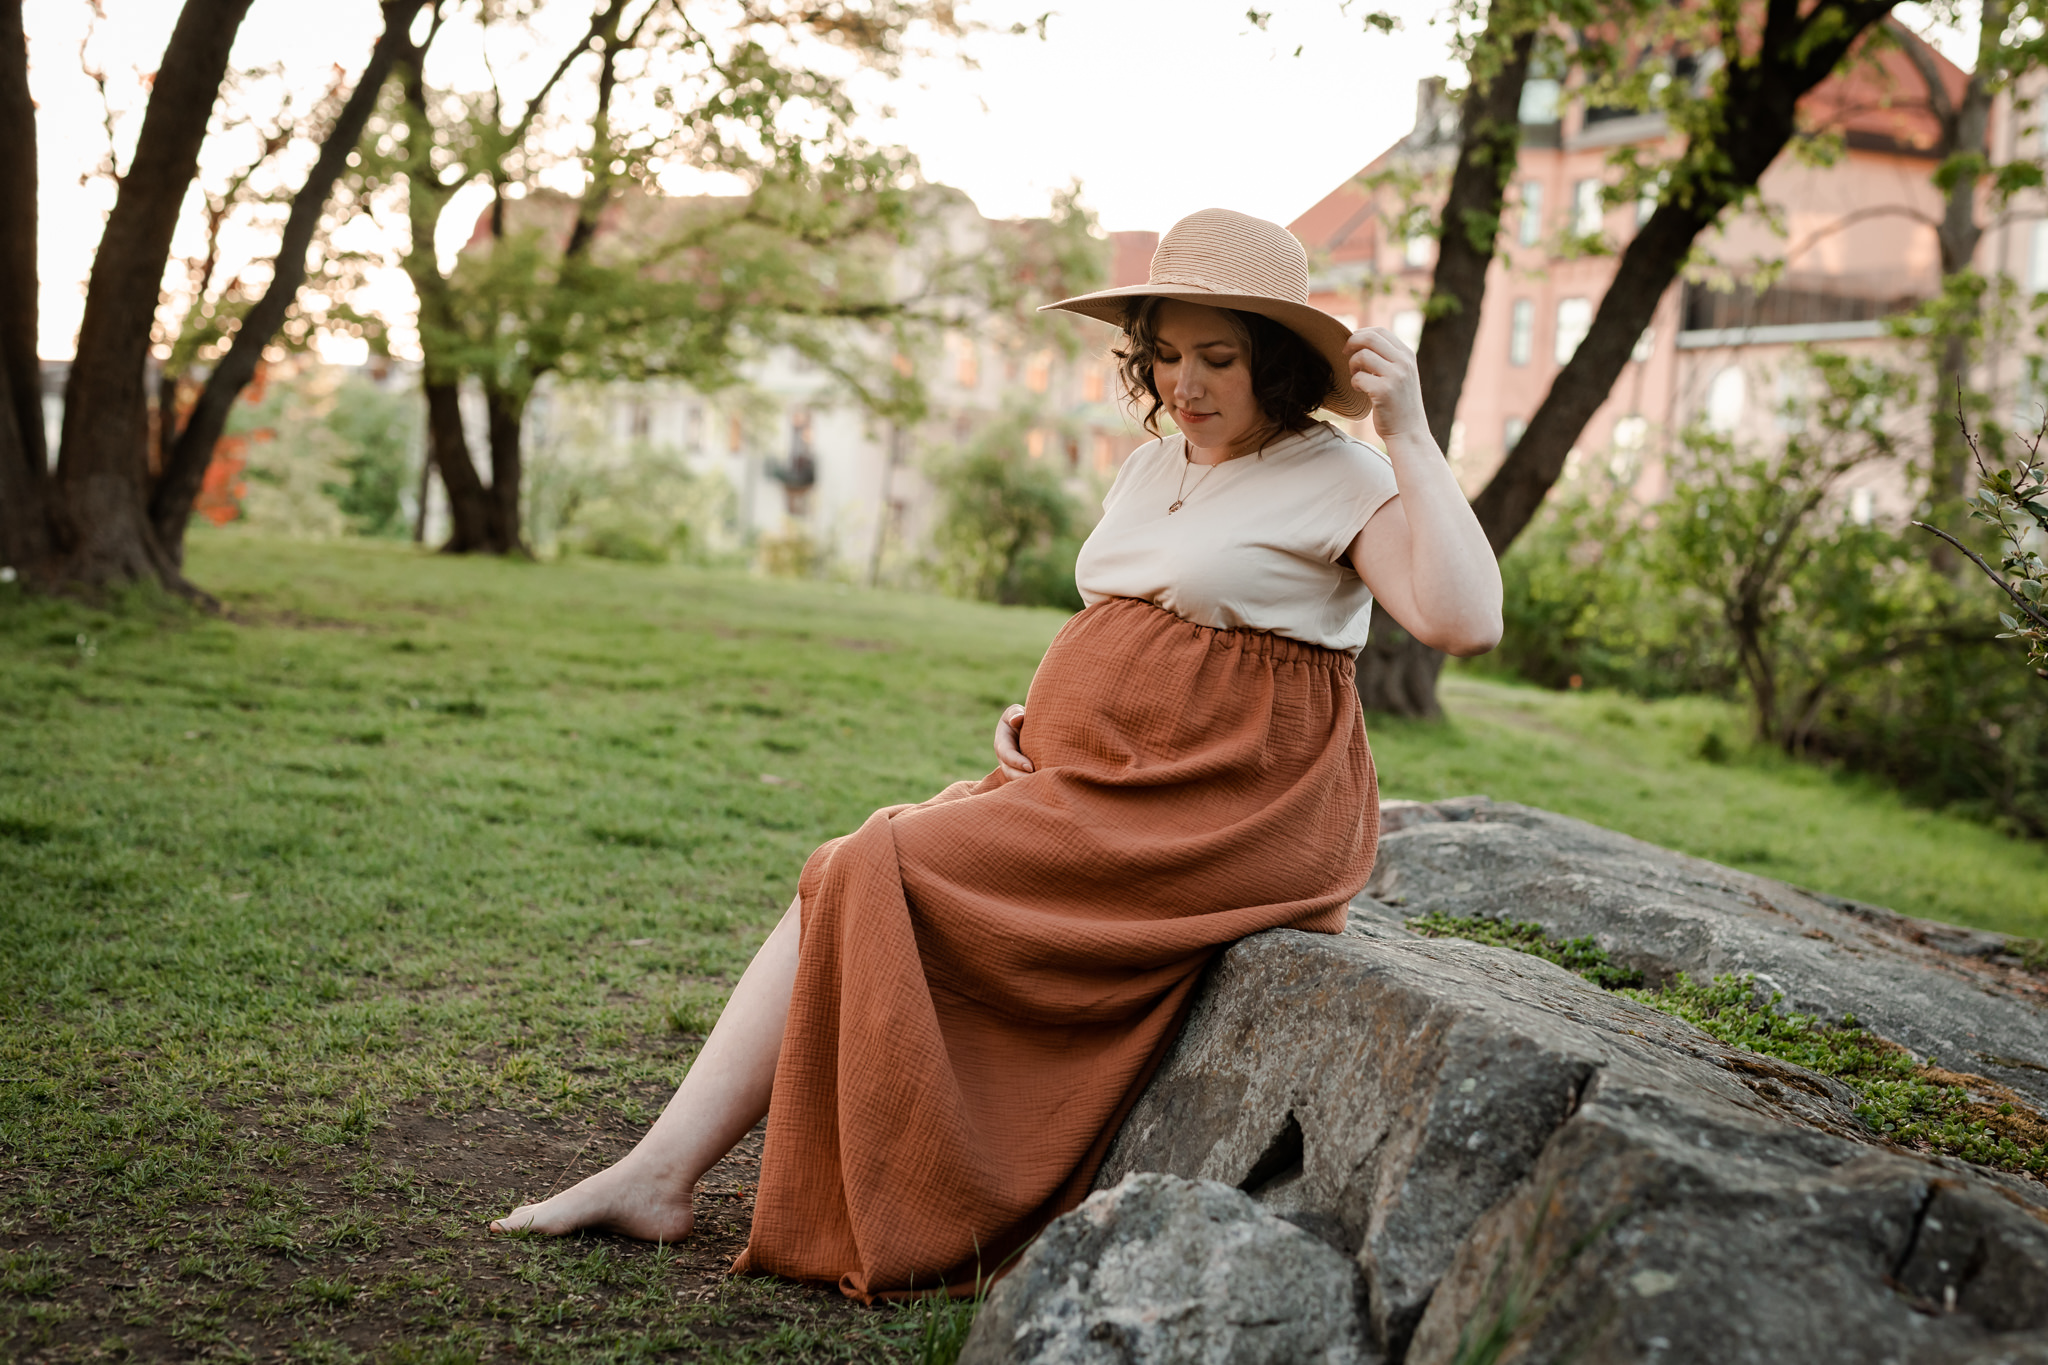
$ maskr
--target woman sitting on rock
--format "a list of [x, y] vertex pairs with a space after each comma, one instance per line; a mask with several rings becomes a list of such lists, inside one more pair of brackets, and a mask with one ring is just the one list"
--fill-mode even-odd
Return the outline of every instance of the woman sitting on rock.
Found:
[[[1147, 283], [1049, 305], [1122, 325], [1121, 380], [1152, 431], [1164, 410], [1179, 431], [1137, 449], [1122, 466], [1075, 571], [1086, 606], [1053, 640], [1021, 706], [1007, 709], [995, 730], [998, 770], [918, 804], [885, 808], [807, 860], [796, 899], [747, 969], [682, 1085], [644, 1139], [618, 1164], [491, 1226], [556, 1235], [590, 1227], [672, 1242], [690, 1233], [694, 1183], [766, 1114], [768, 1127], [750, 1242], [735, 1269], [834, 1282], [858, 1299], [918, 1288], [969, 1286], [1086, 1194], [1111, 1138], [1174, 1038], [1204, 964], [1233, 940], [1278, 926], [1336, 934], [1373, 864], [1378, 793], [1352, 673], [1375, 600], [1421, 642], [1463, 656], [1491, 649], [1501, 633], [1501, 582], [1486, 540], [1426, 426], [1413, 354], [1386, 329], [1357, 330], [1307, 305], [1307, 257], [1284, 228], [1211, 209], [1185, 218], [1160, 242]], [[1311, 417], [1319, 408], [1375, 421], [1386, 455]]]

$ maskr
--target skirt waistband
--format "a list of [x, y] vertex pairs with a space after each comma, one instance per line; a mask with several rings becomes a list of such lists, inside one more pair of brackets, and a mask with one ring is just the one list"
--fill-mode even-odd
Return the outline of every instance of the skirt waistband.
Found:
[[1153, 602], [1140, 598], [1116, 597], [1088, 607], [1069, 624], [1078, 624], [1090, 616], [1127, 620], [1134, 628], [1156, 630], [1183, 629], [1194, 634], [1206, 648], [1235, 650], [1249, 656], [1281, 662], [1319, 666], [1350, 673], [1355, 671], [1355, 658], [1351, 653], [1262, 631], [1213, 627], [1190, 621]]

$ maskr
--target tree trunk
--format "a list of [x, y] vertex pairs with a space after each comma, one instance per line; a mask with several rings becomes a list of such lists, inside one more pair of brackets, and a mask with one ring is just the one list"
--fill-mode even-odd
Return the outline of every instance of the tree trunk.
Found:
[[156, 534], [148, 514], [146, 359], [170, 242], [226, 68], [233, 41], [252, 0], [186, 0], [152, 86], [131, 166], [120, 184], [96, 254], [69, 380], [57, 476], [64, 507], [60, 524], [63, 577], [86, 586], [153, 579], [179, 592], [192, 592]]
[[150, 518], [158, 539], [174, 562], [182, 564], [185, 533], [195, 500], [235, 400], [253, 378], [263, 352], [282, 323], [305, 278], [307, 253], [333, 188], [363, 132], [409, 27], [426, 0], [384, 0], [382, 30], [358, 83], [330, 129], [315, 163], [293, 201], [266, 291], [242, 319], [225, 354], [217, 361], [182, 430], [171, 436], [172, 412], [163, 411], [168, 455], [150, 502]]
[[[1979, 185], [1988, 166], [1993, 83], [2002, 74], [2001, 48], [2011, 0], [1983, 0], [1979, 20], [1979, 47], [1975, 69], [1968, 77], [1959, 103], [1950, 98], [1938, 60], [1919, 37], [1894, 20], [1892, 25], [1901, 47], [1924, 83], [1929, 108], [1939, 119], [1941, 171], [1950, 177], [1943, 216], [1936, 229], [1946, 296], [1935, 345], [1929, 495], [1936, 508], [1930, 519], [1966, 539], [1972, 527], [1964, 500], [1971, 484], [1973, 460], [1949, 399], [1969, 389], [1981, 309], [1980, 282], [1964, 276], [1971, 271], [1983, 230], [1977, 219]], [[1969, 565], [1946, 541], [1936, 539], [1931, 552], [1933, 566], [1952, 578], [1968, 571]]]
[[[1440, 449], [1447, 451], [1481, 316], [1487, 277], [1495, 253], [1504, 195], [1517, 166], [1520, 134], [1519, 108], [1536, 34], [1509, 32], [1513, 6], [1495, 3], [1489, 10], [1489, 31], [1481, 37], [1480, 53], [1501, 55], [1501, 68], [1483, 80], [1476, 68], [1460, 111], [1460, 149], [1441, 216], [1440, 241], [1430, 300], [1418, 346], [1418, 371], [1430, 430]], [[1382, 610], [1372, 619], [1369, 642], [1357, 659], [1357, 687], [1367, 711], [1432, 720], [1441, 715], [1435, 688], [1445, 657], [1405, 632]]]
[[1763, 21], [1759, 52], [1754, 60], [1729, 64], [1712, 123], [1689, 144], [1662, 203], [1623, 253], [1614, 280], [1601, 300], [1589, 334], [1559, 374], [1519, 440], [1473, 506], [1496, 554], [1502, 554], [1534, 516], [1592, 415], [1605, 400], [1656, 307], [1688, 257], [1699, 233], [1753, 186], [1796, 130], [1796, 101], [1833, 70], [1864, 31], [1888, 14], [1896, 0], [1821, 5], [1802, 20], [1796, 0], [1770, 0]]
[[463, 425], [457, 385], [451, 381], [428, 380], [423, 385], [428, 411], [428, 450], [447, 494], [452, 530], [443, 552], [466, 553], [492, 549], [493, 498], [475, 470]]
[[492, 518], [490, 551], [501, 554], [526, 554], [521, 529], [520, 502], [523, 478], [522, 453], [524, 398], [487, 385], [485, 391], [490, 446]]
[[1435, 688], [1446, 656], [1409, 636], [1383, 609], [1374, 608], [1368, 642], [1358, 657], [1356, 668], [1357, 685], [1362, 707], [1369, 712], [1418, 719], [1436, 719], [1442, 715]]
[[39, 325], [37, 254], [37, 179], [35, 110], [28, 83], [22, 0], [0, 0], [0, 128], [6, 131], [0, 139], [0, 564], [17, 569], [33, 581], [47, 575], [53, 548], [48, 517], [50, 478], [42, 419], [39, 363], [36, 348]]

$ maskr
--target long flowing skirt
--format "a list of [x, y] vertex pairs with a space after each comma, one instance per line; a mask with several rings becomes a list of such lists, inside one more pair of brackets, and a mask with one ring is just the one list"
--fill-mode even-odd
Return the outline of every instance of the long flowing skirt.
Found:
[[1376, 783], [1348, 656], [1270, 635], [1201, 628], [1148, 603], [1118, 598], [1079, 613], [1056, 636], [1030, 687], [1021, 744], [1036, 771], [955, 784], [925, 803], [886, 808], [813, 854], [802, 872], [799, 967], [775, 1080], [751, 1239], [734, 1270], [831, 1281], [856, 1298], [973, 1284], [1085, 1195], [1112, 1136], [1175, 1035], [1202, 969], [1219, 947], [1276, 925], [1335, 933], [1370, 871], [1379, 826]]

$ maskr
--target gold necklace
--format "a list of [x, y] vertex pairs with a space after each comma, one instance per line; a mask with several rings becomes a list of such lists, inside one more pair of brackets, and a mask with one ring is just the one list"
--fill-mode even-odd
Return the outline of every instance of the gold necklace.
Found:
[[[1186, 474], [1191, 461], [1187, 456], [1187, 445], [1184, 437], [1183, 467], [1176, 498], [1167, 509], [1167, 514], [1171, 515], [1181, 509], [1188, 497], [1192, 496], [1221, 463], [1227, 462], [1227, 459], [1205, 467], [1205, 472], [1197, 481], [1194, 489], [1186, 489]], [[1263, 441], [1256, 454], [1262, 456], [1265, 445]]]
[[1176, 499], [1172, 502], [1167, 510], [1168, 515], [1175, 513], [1184, 505], [1186, 498], [1199, 489], [1202, 484], [1221, 462], [1207, 466], [1204, 473], [1196, 482], [1195, 490], [1187, 490], [1185, 486], [1188, 467], [1192, 462], [1188, 460], [1184, 448], [1182, 473]]

